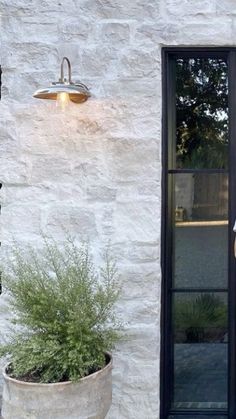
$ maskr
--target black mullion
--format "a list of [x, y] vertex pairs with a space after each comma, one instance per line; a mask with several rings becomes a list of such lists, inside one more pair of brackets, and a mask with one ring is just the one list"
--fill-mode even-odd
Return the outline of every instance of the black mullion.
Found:
[[189, 58], [218, 58], [227, 59], [228, 55], [229, 52], [232, 51], [236, 50], [236, 47], [207, 47], [209, 48], [203, 47], [177, 47], [173, 46], [175, 47], [164, 47], [163, 50], [167, 55], [172, 56], [176, 58], [180, 58], [184, 57]]
[[168, 174], [176, 174], [187, 173], [185, 174], [191, 173], [195, 174], [196, 172], [197, 174], [206, 173], [212, 174], [223, 173], [228, 174], [229, 172], [229, 170], [227, 169], [169, 169], [168, 172]]
[[209, 293], [228, 293], [228, 289], [226, 288], [189, 288], [172, 288], [169, 290], [173, 293], [197, 293], [195, 292], [204, 293], [202, 292]]
[[[174, 60], [169, 60], [169, 56], [163, 50], [163, 66], [162, 70], [163, 78], [163, 114], [162, 118], [163, 136], [162, 161], [162, 185], [163, 189], [162, 210], [162, 232], [163, 236], [162, 247], [162, 291], [162, 318], [161, 322], [162, 328], [161, 339], [162, 343], [161, 358], [161, 363], [160, 367], [162, 384], [160, 393], [161, 399], [160, 419], [166, 419], [171, 406], [171, 397], [174, 384], [173, 375], [173, 354], [172, 317], [172, 305], [170, 289], [172, 285], [172, 272], [173, 232], [172, 223], [174, 207], [173, 204], [173, 178], [168, 178], [168, 167], [172, 167], [175, 160], [175, 148], [173, 143], [175, 136], [175, 79], [174, 74], [175, 68], [175, 64]], [[168, 147], [173, 152], [168, 154]]]
[[[168, 289], [168, 317], [169, 315], [168, 323], [169, 331], [167, 332], [169, 335], [169, 350], [168, 375], [169, 379], [167, 391], [168, 397], [168, 410], [170, 410], [174, 395], [174, 339], [173, 316], [173, 302], [171, 290], [173, 283], [173, 274], [175, 269], [174, 265], [175, 239], [175, 228], [172, 222], [175, 216], [175, 205], [174, 182], [174, 178], [168, 176], [168, 220], [168, 254], [167, 252], [168, 261], [167, 265], [169, 270], [167, 283]], [[174, 168], [176, 163], [176, 88], [176, 61], [173, 57], [169, 57], [168, 68], [168, 80], [169, 84], [168, 89], [167, 103], [168, 107], [168, 168]]]
[[200, 416], [200, 418], [198, 419], [201, 419], [201, 416], [210, 416], [210, 417], [215, 416], [224, 416], [227, 418], [228, 418], [228, 414], [227, 410], [224, 409], [220, 410], [208, 410], [204, 409], [200, 411], [194, 410], [190, 410], [171, 410], [169, 413], [169, 415], [178, 416], [184, 416], [186, 415], [187, 417], [191, 415], [198, 416]]
[[170, 303], [169, 299], [170, 297], [168, 280], [170, 272], [170, 268], [166, 262], [169, 252], [169, 243], [170, 238], [168, 232], [169, 221], [168, 210], [168, 141], [168, 132], [167, 128], [168, 120], [168, 108], [167, 92], [170, 78], [168, 56], [163, 49], [162, 51], [162, 74], [163, 78], [162, 91], [163, 95], [162, 118], [162, 135], [163, 139], [162, 146], [162, 230], [161, 253], [162, 286], [161, 311], [161, 342], [160, 365], [160, 376], [161, 380], [160, 393], [160, 419], [166, 419], [169, 411], [170, 402], [169, 397], [168, 390], [170, 379], [169, 371], [170, 369], [170, 347], [169, 343], [170, 327], [170, 320], [169, 311]]

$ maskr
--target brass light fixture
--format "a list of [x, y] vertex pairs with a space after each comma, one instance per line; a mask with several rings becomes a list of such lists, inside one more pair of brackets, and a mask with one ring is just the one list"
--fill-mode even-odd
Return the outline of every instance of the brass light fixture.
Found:
[[[41, 99], [57, 100], [57, 102], [62, 108], [71, 101], [75, 103], [83, 103], [91, 96], [89, 90], [85, 84], [79, 82], [77, 83], [72, 83], [71, 72], [71, 65], [69, 60], [67, 57], [63, 57], [61, 64], [61, 73], [58, 82], [53, 82], [49, 87], [42, 89], [37, 90], [33, 95], [33, 97]], [[68, 79], [64, 77], [64, 64], [67, 63], [68, 71]]]

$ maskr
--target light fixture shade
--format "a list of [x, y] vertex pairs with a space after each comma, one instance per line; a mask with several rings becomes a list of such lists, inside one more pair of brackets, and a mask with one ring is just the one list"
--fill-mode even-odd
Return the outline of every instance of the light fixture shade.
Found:
[[[63, 57], [61, 65], [61, 74], [60, 78], [58, 82], [54, 82], [48, 87], [41, 89], [37, 90], [33, 95], [34, 98], [54, 100], [57, 100], [58, 94], [63, 93], [67, 93], [71, 101], [75, 103], [82, 103], [86, 101], [91, 95], [87, 86], [82, 83], [78, 82], [79, 83], [73, 83], [71, 79], [71, 65], [69, 60], [67, 57]], [[64, 76], [64, 62], [67, 62], [68, 68], [68, 81]]]
[[84, 102], [90, 97], [90, 93], [87, 87], [81, 83], [79, 84], [74, 84], [56, 83], [46, 88], [37, 90], [33, 95], [33, 97], [41, 99], [57, 100], [57, 96], [58, 94], [63, 92], [68, 94], [71, 101], [75, 103], [80, 103]]

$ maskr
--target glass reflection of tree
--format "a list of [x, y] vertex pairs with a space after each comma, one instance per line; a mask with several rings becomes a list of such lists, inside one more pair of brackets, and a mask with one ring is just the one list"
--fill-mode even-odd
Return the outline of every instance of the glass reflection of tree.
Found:
[[227, 168], [228, 123], [228, 94], [227, 71], [227, 64], [221, 59], [209, 59], [197, 58], [195, 59], [177, 59], [176, 64], [177, 69], [176, 98], [177, 150], [177, 166], [181, 168], [193, 167], [194, 168]]

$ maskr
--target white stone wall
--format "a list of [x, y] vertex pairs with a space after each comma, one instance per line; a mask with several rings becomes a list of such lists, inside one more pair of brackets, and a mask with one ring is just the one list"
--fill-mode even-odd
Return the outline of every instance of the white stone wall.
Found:
[[[110, 239], [118, 261], [123, 285], [123, 295], [118, 309], [126, 325], [128, 338], [115, 352], [114, 373], [114, 400], [109, 419], [159, 419], [159, 375], [160, 307], [161, 274], [160, 269], [161, 175], [161, 46], [166, 45], [233, 45], [236, 41], [236, 0], [0, 0], [0, 16], [1, 62], [3, 69], [2, 100], [0, 104], [0, 170], [2, 214], [1, 223], [2, 256], [10, 249], [13, 237], [22, 244], [40, 245], [40, 231], [48, 232], [60, 242], [64, 235], [61, 225], [79, 238], [89, 237], [96, 257]], [[83, 105], [71, 105], [67, 113], [60, 112], [53, 102], [38, 101], [30, 97], [36, 89], [58, 78], [60, 61], [64, 54], [71, 59], [74, 79], [79, 78], [91, 88], [93, 97]], [[4, 325], [3, 316], [0, 325]]]

